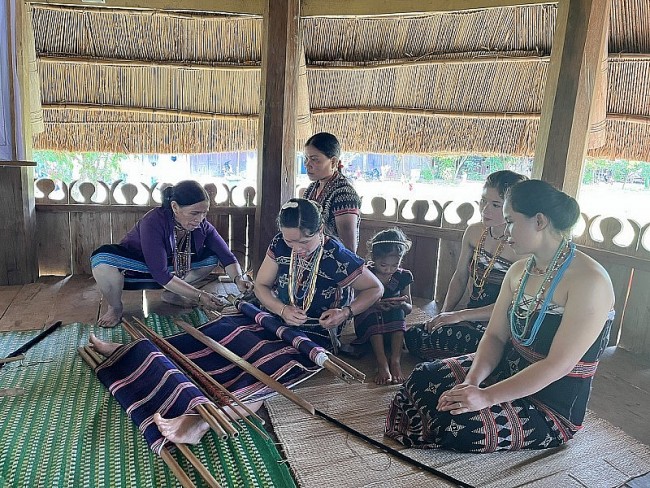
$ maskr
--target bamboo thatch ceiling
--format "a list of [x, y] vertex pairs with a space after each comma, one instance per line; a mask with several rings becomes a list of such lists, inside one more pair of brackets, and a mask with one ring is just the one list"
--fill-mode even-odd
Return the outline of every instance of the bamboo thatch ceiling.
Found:
[[[458, 12], [370, 18], [303, 18], [301, 24], [307, 69], [307, 85], [313, 132], [327, 130], [340, 136], [346, 150], [409, 153], [493, 153], [533, 155], [557, 11], [554, 4]], [[33, 5], [33, 22], [46, 130], [35, 138], [35, 148], [132, 152], [209, 152], [256, 148], [261, 75], [262, 25], [261, 17]], [[610, 21], [606, 134], [606, 145], [589, 152], [602, 157], [648, 160], [650, 148], [650, 0], [613, 0]]]

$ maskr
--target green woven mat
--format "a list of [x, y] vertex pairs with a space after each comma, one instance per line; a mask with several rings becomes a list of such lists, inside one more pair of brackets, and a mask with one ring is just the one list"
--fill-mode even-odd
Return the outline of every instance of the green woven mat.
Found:
[[[28, 351], [24, 364], [8, 363], [0, 372], [0, 388], [22, 387], [27, 391], [24, 396], [0, 397], [0, 488], [79, 487], [172, 487], [180, 485], [161, 459], [150, 450], [139, 431], [77, 353], [76, 348], [87, 343], [90, 331], [106, 340], [125, 342], [129, 339], [120, 327], [105, 329], [79, 324], [72, 324], [61, 328]], [[210, 433], [192, 449], [223, 487], [294, 487], [295, 483], [274, 444], [241, 422], [239, 438], [222, 441]], [[0, 333], [0, 357], [4, 357], [33, 337], [35, 332]], [[153, 315], [148, 320], [148, 325], [164, 335], [178, 331], [170, 319]], [[198, 486], [206, 486], [182, 455], [176, 452], [175, 457]], [[195, 324], [203, 322], [205, 318], [194, 311], [184, 319]]]

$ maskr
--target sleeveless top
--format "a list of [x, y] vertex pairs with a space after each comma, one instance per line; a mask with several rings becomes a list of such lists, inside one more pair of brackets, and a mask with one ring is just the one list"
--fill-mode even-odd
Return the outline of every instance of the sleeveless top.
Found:
[[[495, 261], [493, 266], [488, 275], [482, 291], [474, 283], [472, 271], [472, 263], [469, 264], [470, 270], [470, 280], [472, 280], [472, 291], [466, 308], [478, 308], [495, 303], [501, 288], [506, 273], [513, 262], [498, 256]], [[493, 258], [493, 255], [487, 252], [483, 246], [480, 246], [477, 267], [477, 274], [482, 277]]]

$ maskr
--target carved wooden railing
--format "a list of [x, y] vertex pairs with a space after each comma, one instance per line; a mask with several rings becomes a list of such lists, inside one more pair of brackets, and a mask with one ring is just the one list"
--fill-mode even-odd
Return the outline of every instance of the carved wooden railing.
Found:
[[[51, 197], [56, 187], [51, 180], [43, 179], [36, 182], [37, 193], [43, 195], [36, 198], [37, 235], [40, 275], [89, 274], [90, 270], [89, 256], [98, 245], [119, 241], [134, 224], [150, 209], [159, 205], [159, 192], [163, 185], [149, 186], [116, 183], [112, 185], [73, 182], [60, 188], [61, 200]], [[443, 300], [457, 262], [463, 232], [470, 220], [477, 218], [475, 202], [464, 202], [457, 206], [432, 200], [400, 201], [376, 197], [371, 200], [371, 210], [362, 214], [359, 254], [365, 257], [365, 241], [378, 230], [398, 225], [414, 242], [402, 265], [414, 272], [413, 295], [438, 301]], [[600, 262], [610, 274], [616, 294], [616, 317], [612, 334], [612, 343], [638, 353], [650, 354], [650, 252], [642, 243], [650, 243], [650, 224], [642, 226], [631, 220], [623, 222], [615, 218], [583, 215], [582, 232], [573, 238], [580, 248]], [[255, 190], [251, 188], [239, 189], [211, 184], [205, 186], [212, 200], [208, 217], [246, 268], [252, 260], [248, 250], [253, 249], [255, 208], [253, 201]], [[624, 226], [631, 237], [625, 245], [616, 242]], [[105, 196], [98, 198], [100, 187]], [[597, 234], [602, 234], [602, 240], [595, 240]], [[236, 190], [243, 194], [235, 199]], [[146, 203], [135, 204], [136, 199]]]

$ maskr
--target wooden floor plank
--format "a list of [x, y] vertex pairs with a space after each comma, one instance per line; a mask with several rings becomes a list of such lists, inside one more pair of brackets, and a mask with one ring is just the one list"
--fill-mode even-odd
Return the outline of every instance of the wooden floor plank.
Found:
[[0, 331], [25, 330], [37, 330], [41, 329], [48, 324], [48, 319], [56, 301], [57, 294], [63, 283], [62, 277], [53, 277], [49, 276], [39, 278], [38, 282], [23, 285], [5, 312], [0, 320]]
[[6, 311], [9, 307], [20, 291], [23, 285], [14, 285], [10, 286], [0, 286], [0, 319], [3, 317]]
[[55, 301], [48, 317], [49, 322], [60, 320], [65, 324], [80, 322], [86, 324], [95, 324], [101, 295], [97, 288], [93, 279], [89, 276], [75, 275], [66, 277], [61, 281]]

